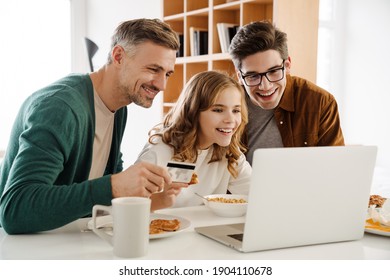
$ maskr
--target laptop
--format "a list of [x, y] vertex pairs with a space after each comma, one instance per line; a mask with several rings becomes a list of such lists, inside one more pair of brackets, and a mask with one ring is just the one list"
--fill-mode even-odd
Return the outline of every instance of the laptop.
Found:
[[377, 146], [333, 146], [331, 147], [274, 148], [257, 149], [254, 153], [251, 182], [248, 198], [248, 207], [244, 223], [201, 227], [196, 227], [194, 231], [243, 252], [249, 252], [318, 244], [353, 240], [357, 240], [363, 237], [365, 222], [377, 152]]

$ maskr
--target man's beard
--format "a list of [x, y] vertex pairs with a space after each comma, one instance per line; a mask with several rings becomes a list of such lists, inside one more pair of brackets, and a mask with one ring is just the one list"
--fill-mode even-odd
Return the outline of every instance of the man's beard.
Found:
[[129, 92], [129, 94], [128, 95], [131, 102], [137, 105], [145, 108], [149, 108], [151, 107], [153, 103], [153, 99], [141, 96], [143, 95], [139, 93], [133, 93], [132, 91], [127, 88], [127, 92]]

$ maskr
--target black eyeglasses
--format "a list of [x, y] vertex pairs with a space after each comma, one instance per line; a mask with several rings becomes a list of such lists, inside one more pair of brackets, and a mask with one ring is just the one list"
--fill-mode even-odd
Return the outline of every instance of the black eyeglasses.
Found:
[[245, 75], [242, 72], [240, 68], [239, 70], [242, 78], [247, 86], [251, 87], [260, 85], [262, 81], [262, 77], [265, 76], [269, 82], [276, 82], [282, 80], [284, 77], [284, 71], [285, 67], [284, 64], [285, 60], [283, 60], [280, 68], [276, 68], [262, 73], [253, 73]]

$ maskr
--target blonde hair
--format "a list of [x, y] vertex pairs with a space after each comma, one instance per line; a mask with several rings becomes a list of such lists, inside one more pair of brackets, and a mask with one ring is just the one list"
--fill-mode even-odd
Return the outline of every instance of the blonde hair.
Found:
[[198, 73], [191, 78], [185, 86], [174, 107], [167, 113], [162, 124], [158, 125], [150, 131], [150, 135], [149, 142], [153, 144], [154, 137], [161, 137], [162, 141], [173, 148], [174, 152], [173, 159], [178, 161], [187, 162], [196, 162], [198, 154], [197, 144], [198, 140], [199, 120], [200, 113], [209, 109], [214, 103], [220, 93], [226, 89], [232, 87], [237, 89], [241, 95], [241, 123], [233, 134], [230, 145], [225, 148], [213, 143], [213, 154], [209, 163], [219, 161], [225, 156], [228, 161], [228, 169], [233, 177], [237, 177], [237, 172], [235, 167], [241, 154], [246, 152], [246, 148], [241, 141], [241, 137], [248, 120], [248, 115], [243, 88], [237, 81], [223, 72], [212, 70]]

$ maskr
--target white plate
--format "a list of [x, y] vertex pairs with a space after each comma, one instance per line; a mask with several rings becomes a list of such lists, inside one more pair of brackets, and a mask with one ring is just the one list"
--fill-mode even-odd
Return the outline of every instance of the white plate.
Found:
[[157, 219], [169, 219], [167, 220], [178, 219], [180, 222], [180, 227], [178, 230], [170, 232], [166, 232], [158, 234], [153, 234], [149, 235], [150, 239], [154, 239], [163, 238], [175, 235], [182, 232], [191, 226], [191, 222], [188, 220], [182, 217], [172, 215], [160, 214], [154, 213], [150, 215], [150, 220]]
[[[365, 228], [365, 232], [366, 232], [370, 233], [384, 236], [388, 236], [388, 237], [390, 236], [390, 232], [386, 231], [378, 230], [380, 229]], [[375, 207], [374, 210], [379, 211], [382, 209], [379, 207]], [[370, 207], [368, 210], [368, 213], [370, 213]], [[369, 218], [368, 216], [367, 218]]]
[[365, 228], [365, 232], [366, 232], [379, 235], [390, 237], [390, 232], [382, 231], [383, 230], [373, 229]]
[[[150, 220], [157, 219], [169, 219], [167, 220], [178, 219], [180, 222], [180, 229], [175, 231], [170, 232], [166, 232], [158, 234], [150, 234], [148, 238], [153, 239], [163, 238], [175, 235], [180, 233], [191, 226], [191, 222], [188, 220], [184, 218], [178, 216], [162, 214], [153, 213], [151, 214], [150, 215]], [[97, 217], [97, 227], [99, 228], [103, 227], [106, 228], [112, 228], [112, 217], [111, 215], [107, 215], [105, 216]], [[88, 229], [92, 231], [92, 221], [91, 219], [88, 223]], [[108, 233], [111, 230], [107, 229]]]

